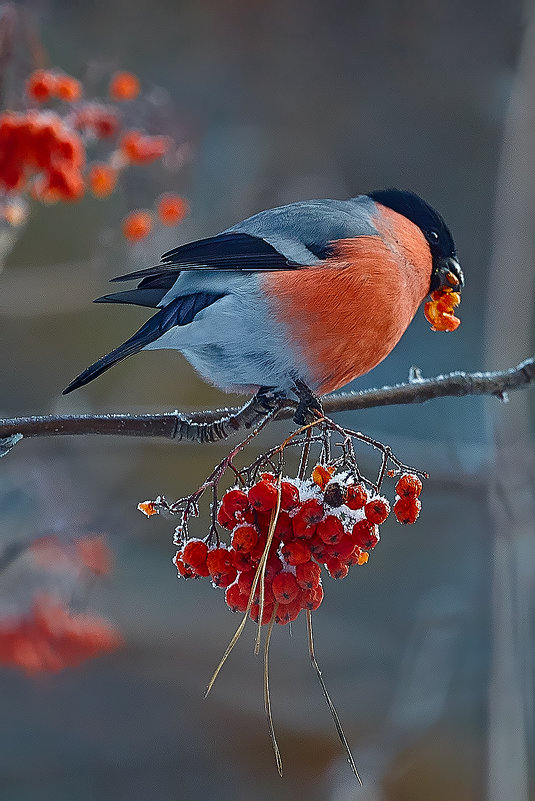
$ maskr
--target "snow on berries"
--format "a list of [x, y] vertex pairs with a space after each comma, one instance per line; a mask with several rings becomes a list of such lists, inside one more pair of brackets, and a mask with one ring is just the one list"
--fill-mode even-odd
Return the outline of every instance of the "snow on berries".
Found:
[[[346, 578], [352, 567], [364, 565], [380, 539], [379, 529], [391, 513], [390, 503], [371, 486], [355, 480], [349, 472], [337, 473], [334, 466], [316, 465], [308, 479], [278, 478], [272, 473], [263, 473], [255, 481], [227, 490], [212, 513], [219, 526], [228, 532], [229, 543], [224, 545], [218, 531], [215, 537], [213, 532], [204, 540], [193, 538], [182, 541], [174, 559], [179, 576], [186, 578], [210, 577], [214, 586], [225, 590], [225, 600], [230, 610], [245, 613], [257, 623], [262, 609], [261, 626], [274, 622], [284, 625], [296, 619], [302, 610], [315, 610], [321, 605], [324, 595], [322, 576], [327, 575], [336, 580]], [[417, 475], [405, 472], [397, 481], [394, 514], [398, 521], [405, 524], [416, 521], [421, 505], [418, 498], [423, 485]]]

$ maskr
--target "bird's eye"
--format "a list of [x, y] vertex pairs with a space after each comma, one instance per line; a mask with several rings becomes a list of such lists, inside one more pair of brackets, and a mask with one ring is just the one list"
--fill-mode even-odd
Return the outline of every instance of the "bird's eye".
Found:
[[439, 238], [439, 236], [438, 232], [434, 230], [430, 230], [427, 234], [428, 240], [431, 242], [438, 242]]

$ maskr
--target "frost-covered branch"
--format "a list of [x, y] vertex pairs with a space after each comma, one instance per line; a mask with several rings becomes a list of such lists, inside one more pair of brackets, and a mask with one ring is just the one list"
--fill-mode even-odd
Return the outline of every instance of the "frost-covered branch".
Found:
[[[48, 436], [92, 434], [143, 437], [159, 437], [178, 441], [213, 442], [226, 439], [235, 434], [260, 427], [270, 419], [289, 419], [295, 411], [295, 402], [290, 400], [275, 400], [269, 407], [255, 397], [239, 408], [203, 411], [189, 413], [171, 412], [156, 414], [114, 414], [55, 416], [36, 416], [6, 419], [0, 419], [0, 456], [21, 438]], [[535, 384], [535, 358], [531, 357], [514, 368], [502, 371], [479, 373], [456, 372], [427, 379], [422, 378], [417, 371], [413, 371], [407, 383], [370, 390], [327, 396], [322, 400], [326, 414], [390, 405], [421, 403], [439, 397], [459, 397], [469, 395], [494, 395], [503, 400], [509, 392]]]

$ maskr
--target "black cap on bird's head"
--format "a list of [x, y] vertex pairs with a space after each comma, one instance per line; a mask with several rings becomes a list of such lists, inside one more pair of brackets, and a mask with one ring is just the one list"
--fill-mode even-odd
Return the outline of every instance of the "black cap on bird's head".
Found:
[[457, 259], [455, 245], [451, 232], [440, 214], [415, 193], [391, 188], [367, 193], [373, 200], [401, 214], [418, 226], [424, 235], [429, 245], [433, 262], [430, 287], [430, 291], [444, 287], [459, 291], [464, 285], [464, 275]]

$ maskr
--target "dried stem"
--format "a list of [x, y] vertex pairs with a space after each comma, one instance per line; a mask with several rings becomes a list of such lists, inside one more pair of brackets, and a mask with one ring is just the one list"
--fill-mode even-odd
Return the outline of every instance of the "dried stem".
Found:
[[277, 604], [276, 604], [269, 624], [264, 647], [264, 704], [270, 737], [276, 761], [278, 773], [282, 778], [283, 772], [283, 766], [282, 759], [276, 738], [272, 715], [269, 685], [269, 647], [277, 609]]
[[[92, 434], [145, 437], [160, 437], [177, 441], [212, 442], [226, 439], [240, 431], [253, 429], [271, 419], [287, 419], [295, 413], [295, 401], [273, 398], [270, 409], [255, 396], [240, 408], [195, 412], [187, 415], [176, 412], [171, 413], [134, 415], [116, 414], [65, 416], [34, 416], [0, 420], [0, 442], [19, 433], [25, 438], [31, 437]], [[381, 406], [420, 403], [439, 397], [460, 397], [470, 395], [493, 395], [504, 400], [509, 392], [535, 384], [535, 357], [526, 360], [517, 366], [507, 370], [483, 373], [456, 372], [429, 379], [418, 379], [402, 384], [358, 392], [327, 396], [323, 400], [324, 411], [329, 414]]]
[[362, 786], [362, 781], [352, 755], [350, 747], [346, 737], [338, 714], [329, 694], [320, 668], [316, 659], [314, 645], [312, 623], [312, 616], [310, 610], [307, 610], [306, 616], [307, 622], [307, 629], [309, 649], [309, 653], [313, 667], [320, 683], [325, 698], [333, 719], [340, 740], [343, 746], [347, 756], [347, 760], [351, 767], [354, 774]]

